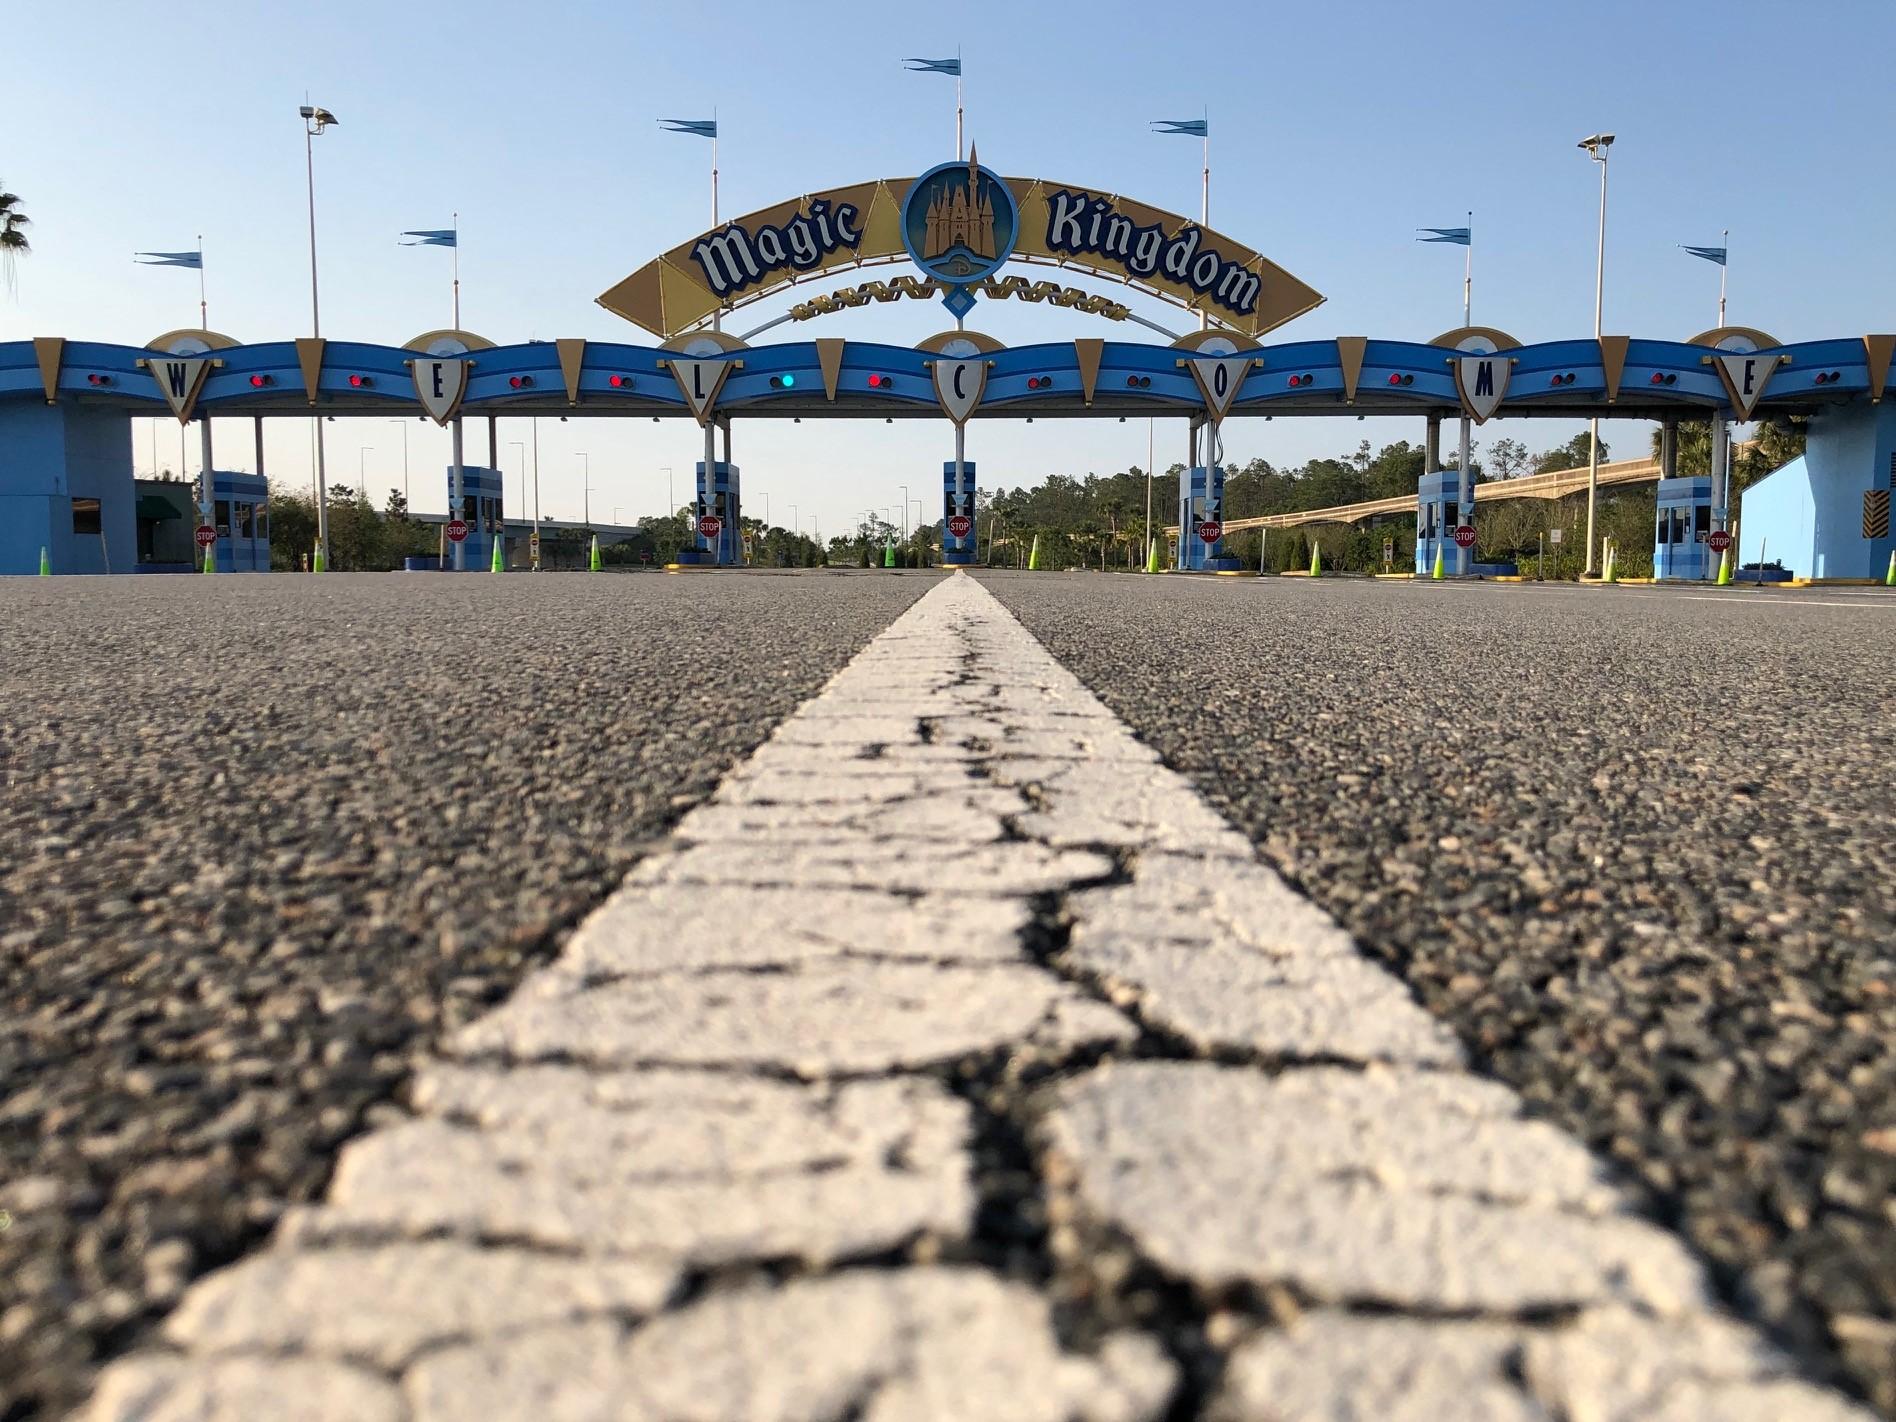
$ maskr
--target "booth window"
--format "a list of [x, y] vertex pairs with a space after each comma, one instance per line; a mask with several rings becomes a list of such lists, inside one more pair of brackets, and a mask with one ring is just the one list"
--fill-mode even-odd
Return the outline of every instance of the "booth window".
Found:
[[478, 524], [478, 497], [471, 493], [464, 493], [462, 502], [461, 519], [473, 526]]
[[1458, 502], [1445, 502], [1443, 506], [1444, 528], [1444, 536], [1460, 524]]
[[100, 499], [73, 497], [71, 501], [73, 528], [74, 534], [85, 534], [98, 535], [102, 533], [102, 507]]
[[267, 505], [259, 503], [256, 507], [256, 537], [260, 540], [267, 541], [269, 536]]
[[231, 505], [229, 500], [217, 500], [214, 504], [214, 522], [218, 537], [225, 538], [230, 536]]
[[1701, 538], [1709, 536], [1711, 529], [1711, 519], [1712, 511], [1710, 506], [1706, 504], [1700, 504], [1695, 507], [1695, 531]]
[[253, 537], [253, 505], [246, 502], [238, 502], [236, 506], [237, 530], [238, 536], [248, 539]]

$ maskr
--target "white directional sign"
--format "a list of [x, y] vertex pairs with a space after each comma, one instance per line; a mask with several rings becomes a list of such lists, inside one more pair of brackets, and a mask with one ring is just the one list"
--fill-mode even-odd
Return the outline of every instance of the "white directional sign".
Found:
[[211, 359], [174, 356], [152, 356], [144, 361], [173, 413], [182, 423], [190, 421], [195, 402], [212, 365]]
[[982, 357], [962, 358], [937, 357], [932, 366], [936, 394], [943, 410], [956, 425], [961, 425], [969, 418], [983, 397], [988, 373], [988, 362]]
[[1469, 417], [1477, 424], [1483, 423], [1496, 412], [1506, 394], [1513, 362], [1505, 355], [1494, 353], [1459, 354], [1454, 360], [1454, 373], [1458, 394]]
[[668, 365], [692, 413], [701, 426], [710, 423], [717, 398], [734, 362], [728, 358], [672, 357]]
[[424, 356], [412, 360], [411, 367], [417, 396], [426, 414], [440, 425], [446, 426], [457, 412], [466, 393], [471, 362], [463, 358]]
[[1188, 363], [1213, 422], [1221, 421], [1231, 407], [1252, 364], [1252, 357], [1245, 355], [1194, 357]]
[[1722, 352], [1716, 352], [1713, 358], [1737, 418], [1741, 423], [1749, 420], [1754, 409], [1763, 396], [1771, 376], [1782, 359], [1781, 355], [1763, 355], [1752, 352]]

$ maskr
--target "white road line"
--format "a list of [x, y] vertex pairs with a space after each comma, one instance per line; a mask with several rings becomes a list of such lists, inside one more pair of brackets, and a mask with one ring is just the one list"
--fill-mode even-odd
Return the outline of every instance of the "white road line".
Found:
[[[970, 577], [935, 587], [801, 708], [578, 929], [560, 960], [459, 1036], [413, 1089], [412, 1114], [349, 1145], [323, 1204], [287, 1217], [269, 1249], [198, 1282], [163, 1327], [164, 1345], [110, 1366], [87, 1414], [95, 1422], [292, 1415], [301, 1422], [442, 1422], [470, 1417], [959, 1418], [1149, 1422], [1165, 1414], [1178, 1375], [1158, 1336], [1110, 1327], [1083, 1353], [1059, 1341], [1051, 1294], [992, 1272], [991, 1215], [1045, 1202], [1049, 1275], [1110, 1294], [1127, 1265], [1092, 1253], [1103, 1226], [1163, 1273], [1212, 1293], [1241, 1285], [1312, 1305], [1288, 1327], [1259, 1318], [1214, 1335], [1231, 1364], [1209, 1411], [1222, 1415], [1634, 1419], [1769, 1416], [1776, 1422], [1844, 1422], [1867, 1414], [1791, 1375], [1782, 1358], [1709, 1302], [1700, 1267], [1674, 1237], [1631, 1213], [1604, 1167], [1571, 1138], [1525, 1116], [1511, 1091], [1466, 1073], [1455, 1039], [1154, 756]], [[1040, 1186], [1012, 1195], [979, 1152], [1004, 1127], [1034, 1145]], [[801, 1276], [776, 1283], [753, 1268], [788, 1261]]]

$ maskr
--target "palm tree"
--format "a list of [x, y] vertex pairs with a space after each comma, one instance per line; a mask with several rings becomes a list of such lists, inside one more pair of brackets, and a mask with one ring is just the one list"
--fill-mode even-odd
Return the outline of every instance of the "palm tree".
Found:
[[15, 264], [18, 257], [30, 253], [31, 247], [23, 229], [31, 224], [19, 207], [21, 198], [0, 186], [0, 268], [9, 292], [16, 286]]

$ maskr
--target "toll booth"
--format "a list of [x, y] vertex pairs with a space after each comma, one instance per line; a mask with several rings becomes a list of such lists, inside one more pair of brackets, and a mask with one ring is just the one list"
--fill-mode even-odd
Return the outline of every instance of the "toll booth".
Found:
[[[482, 466], [462, 465], [462, 497], [458, 510], [453, 505], [453, 471], [450, 465], [447, 472], [450, 510], [467, 524], [469, 532], [463, 544], [462, 566], [464, 570], [487, 571], [490, 567], [495, 540], [503, 535], [504, 527], [504, 511], [502, 499], [502, 478], [499, 470]], [[453, 568], [453, 550], [450, 544], [445, 567]]]
[[267, 477], [253, 474], [220, 470], [212, 472], [213, 521], [216, 532], [216, 566], [218, 572], [270, 571], [270, 558]]
[[[976, 462], [967, 460], [962, 461], [964, 493], [958, 506], [956, 496], [956, 464], [951, 459], [943, 464], [943, 519], [940, 530], [943, 566], [970, 565], [976, 561], [978, 542], [978, 530], [975, 524], [976, 496]], [[968, 535], [959, 538], [950, 534], [946, 520], [958, 514], [970, 519]]]
[[1705, 580], [1715, 576], [1719, 560], [1707, 543], [1713, 527], [1713, 480], [1710, 476], [1661, 478], [1656, 487], [1656, 521], [1653, 566], [1655, 580]]
[[1442, 556], [1445, 572], [1458, 572], [1460, 550], [1454, 540], [1454, 530], [1462, 521], [1460, 502], [1460, 476], [1458, 471], [1450, 469], [1424, 473], [1418, 481], [1417, 526], [1414, 571], [1419, 576], [1431, 576], [1438, 550]]
[[677, 560], [680, 564], [710, 566], [737, 566], [743, 562], [743, 544], [741, 527], [741, 471], [739, 466], [720, 460], [713, 464], [711, 477], [707, 479], [704, 461], [695, 464], [697, 487], [695, 517], [701, 519], [707, 514], [715, 514], [721, 522], [715, 538], [698, 531], [693, 545], [679, 549]]
[[1182, 571], [1231, 571], [1240, 567], [1239, 559], [1227, 553], [1222, 535], [1213, 543], [1207, 544], [1198, 531], [1201, 523], [1207, 521], [1223, 522], [1222, 500], [1224, 479], [1222, 465], [1191, 467], [1183, 490], [1180, 509], [1180, 532], [1176, 565]]

